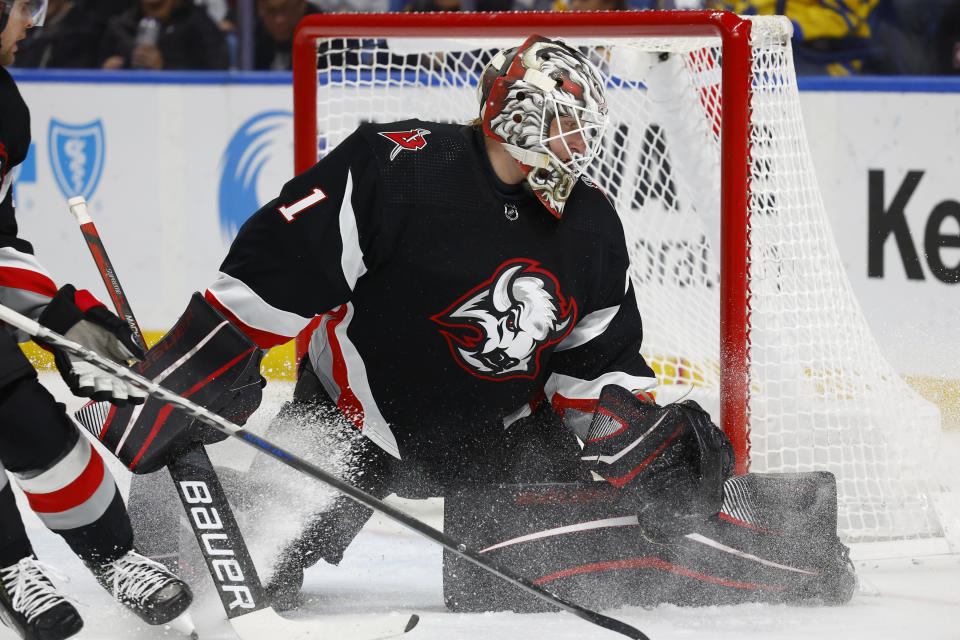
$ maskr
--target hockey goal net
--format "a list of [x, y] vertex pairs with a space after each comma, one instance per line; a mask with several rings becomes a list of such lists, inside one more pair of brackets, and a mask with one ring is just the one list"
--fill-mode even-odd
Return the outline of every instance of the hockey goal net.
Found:
[[476, 84], [485, 63], [499, 49], [518, 44], [531, 34], [562, 38], [588, 52], [607, 77], [607, 100], [610, 112], [604, 151], [591, 176], [614, 202], [625, 227], [644, 330], [643, 352], [659, 375], [661, 403], [688, 394], [709, 409], [736, 444], [739, 472], [833, 471], [839, 481], [840, 529], [850, 542], [897, 539], [944, 540], [943, 522], [937, 511], [940, 490], [930, 472], [940, 433], [939, 411], [902, 382], [878, 350], [844, 272], [819, 193], [804, 131], [790, 45], [791, 23], [779, 17], [741, 18], [728, 13], [693, 12], [311, 15], [300, 24], [294, 43], [295, 165], [302, 172], [365, 121], [386, 122], [411, 118], [468, 123], [478, 115]]

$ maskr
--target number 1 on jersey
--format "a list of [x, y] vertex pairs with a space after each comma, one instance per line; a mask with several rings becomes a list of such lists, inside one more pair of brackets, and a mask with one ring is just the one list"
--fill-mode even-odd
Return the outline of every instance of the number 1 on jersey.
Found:
[[303, 211], [327, 198], [326, 194], [320, 188], [314, 188], [313, 192], [305, 197], [287, 206], [282, 206], [277, 209], [288, 222], [293, 222], [295, 217]]

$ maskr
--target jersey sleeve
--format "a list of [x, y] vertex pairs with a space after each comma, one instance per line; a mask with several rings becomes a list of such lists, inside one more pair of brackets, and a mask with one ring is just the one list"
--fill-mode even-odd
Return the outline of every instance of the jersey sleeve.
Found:
[[567, 427], [574, 431], [581, 439], [585, 439], [601, 389], [608, 384], [615, 384], [647, 398], [657, 385], [655, 375], [640, 352], [642, 337], [642, 323], [633, 288], [626, 270], [627, 263], [625, 258], [615, 272], [607, 275], [606, 280], [612, 287], [599, 308], [583, 316], [571, 332], [557, 347], [552, 360], [551, 373], [544, 386], [546, 397]]
[[219, 278], [208, 288], [205, 298], [262, 348], [275, 346], [291, 340], [317, 316], [348, 302], [357, 281], [375, 261], [384, 238], [380, 228], [381, 212], [376, 164], [365, 139], [357, 131], [310, 169], [295, 177], [284, 186], [279, 197], [263, 206], [241, 228], [221, 266]]

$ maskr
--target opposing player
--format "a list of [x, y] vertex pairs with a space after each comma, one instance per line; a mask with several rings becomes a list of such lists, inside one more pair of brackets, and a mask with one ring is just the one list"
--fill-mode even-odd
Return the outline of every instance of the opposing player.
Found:
[[[0, 619], [24, 638], [50, 640], [69, 637], [82, 628], [82, 619], [72, 604], [59, 593], [47, 575], [49, 568], [35, 557], [16, 505], [9, 477], [23, 490], [29, 503], [44, 524], [59, 534], [115, 598], [152, 625], [165, 623], [183, 613], [193, 597], [186, 585], [162, 568], [133, 551], [133, 536], [123, 500], [101, 457], [70, 421], [63, 406], [39, 383], [37, 374], [18, 346], [11, 332], [0, 330]], [[120, 363], [143, 355], [132, 339], [129, 328], [88, 293], [68, 285], [58, 288], [33, 255], [31, 244], [17, 236], [12, 187], [14, 167], [24, 160], [30, 143], [30, 119], [28, 110], [10, 74], [0, 66], [0, 302], [34, 318], [71, 339]], [[57, 367], [73, 394], [107, 400], [116, 404], [143, 403], [144, 393], [53, 348]], [[27, 29], [42, 23], [46, 2], [23, 0], [0, 0], [0, 65], [12, 64], [17, 43], [25, 37]]]
[[[561, 42], [535, 36], [493, 57], [479, 87], [480, 119], [467, 126], [413, 120], [362, 126], [313, 167], [295, 178], [243, 225], [205, 299], [261, 349], [287, 342], [319, 315], [291, 402], [283, 409], [271, 430], [302, 429], [325, 433], [334, 454], [351, 461], [351, 481], [375, 496], [448, 496], [448, 505], [470, 503], [451, 499], [460, 492], [507, 483], [590, 482], [594, 472], [622, 497], [616, 504], [641, 528], [594, 566], [615, 567], [616, 554], [648, 553], [637, 545], [656, 538], [661, 549], [692, 533], [691, 521], [709, 528], [696, 534], [719, 542], [703, 546], [710, 563], [739, 555], [718, 551], [734, 541], [764, 569], [779, 565], [776, 589], [756, 587], [750, 597], [817, 592], [827, 570], [847, 571], [842, 545], [823, 545], [826, 561], [756, 555], [773, 544], [742, 538], [775, 518], [720, 519], [725, 483], [732, 471], [732, 451], [724, 436], [696, 406], [653, 404], [654, 374], [641, 355], [642, 325], [628, 269], [628, 254], [620, 219], [603, 193], [585, 175], [600, 150], [607, 117], [603, 78], [581, 53]], [[342, 497], [320, 513], [281, 554], [268, 588], [277, 607], [295, 605], [305, 567], [322, 560], [336, 564], [371, 513]], [[547, 533], [537, 537], [561, 566], [578, 566], [578, 541]], [[578, 523], [569, 500], [547, 517], [544, 532]], [[498, 512], [463, 514], [463, 523], [499, 522]], [[702, 571], [704, 584], [747, 584], [731, 574], [721, 579]], [[477, 510], [524, 503], [501, 497], [474, 505]], [[805, 547], [801, 536], [785, 530], [782, 540]], [[653, 567], [684, 565], [683, 558], [673, 557]], [[601, 535], [625, 529], [612, 525], [592, 529]], [[601, 391], [607, 399], [595, 418]], [[751, 576], [752, 564], [734, 573]]]

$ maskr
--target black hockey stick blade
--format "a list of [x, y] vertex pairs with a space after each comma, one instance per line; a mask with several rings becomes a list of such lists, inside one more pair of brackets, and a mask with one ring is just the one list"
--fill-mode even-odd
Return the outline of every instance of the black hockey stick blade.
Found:
[[413, 629], [420, 619], [417, 615], [409, 616], [397, 613], [374, 616], [364, 614], [324, 615], [321, 619], [305, 620], [293, 620], [281, 617], [270, 606], [229, 619], [233, 630], [242, 639], [253, 639], [274, 638], [286, 640], [377, 640], [397, 637]]
[[342, 638], [348, 640], [373, 640], [398, 636], [414, 628], [419, 620], [419, 616], [406, 614], [326, 616], [321, 620], [289, 620], [278, 615], [269, 605], [254, 564], [226, 496], [204, 447], [199, 444], [175, 460], [168, 467], [201, 552], [231, 626], [242, 640], [270, 637], [298, 640], [302, 638]]
[[561, 609], [599, 626], [637, 640], [650, 640], [641, 631], [625, 623], [567, 601], [532, 582], [490, 562], [463, 544], [404, 512], [372, 496], [319, 467], [250, 432], [195, 403], [136, 373], [97, 354], [5, 306], [0, 305], [0, 320], [18, 328], [28, 334], [46, 341], [142, 389], [146, 392], [184, 411], [193, 418], [270, 455], [287, 465], [319, 480], [367, 507], [381, 513], [438, 544], [455, 554], [513, 585]]

